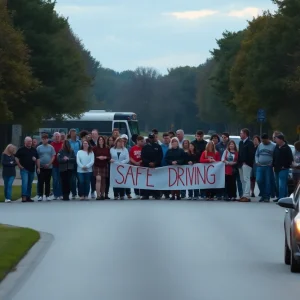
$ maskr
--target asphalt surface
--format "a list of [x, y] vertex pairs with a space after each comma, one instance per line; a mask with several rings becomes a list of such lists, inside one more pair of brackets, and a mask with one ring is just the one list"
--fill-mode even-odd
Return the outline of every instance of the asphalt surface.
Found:
[[121, 201], [62, 202], [58, 201], [38, 203], [16, 203], [0, 205], [0, 219], [2, 223], [31, 227], [35, 229], [53, 234], [55, 239], [43, 260], [23, 284], [13, 300], [30, 300], [34, 299], [51, 300], [217, 300], [257, 300], [298, 299], [300, 295], [300, 275], [290, 273], [289, 268], [283, 264], [283, 224], [284, 210], [271, 203], [235, 203], [192, 201], [156, 201], [127, 200]]

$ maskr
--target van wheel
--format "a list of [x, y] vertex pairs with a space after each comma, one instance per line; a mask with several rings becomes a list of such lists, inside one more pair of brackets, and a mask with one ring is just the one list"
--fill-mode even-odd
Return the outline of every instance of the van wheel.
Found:
[[284, 249], [285, 247], [284, 252], [284, 260], [286, 265], [290, 265], [291, 263], [291, 252], [288, 245], [286, 237], [286, 234], [285, 237], [285, 244]]

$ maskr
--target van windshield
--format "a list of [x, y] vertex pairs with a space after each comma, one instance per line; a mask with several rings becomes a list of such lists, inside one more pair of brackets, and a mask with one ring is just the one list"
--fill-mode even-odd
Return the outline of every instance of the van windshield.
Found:
[[129, 128], [131, 133], [132, 134], [130, 135], [137, 134], [139, 135], [140, 133], [138, 125], [138, 122], [136, 121], [128, 121]]

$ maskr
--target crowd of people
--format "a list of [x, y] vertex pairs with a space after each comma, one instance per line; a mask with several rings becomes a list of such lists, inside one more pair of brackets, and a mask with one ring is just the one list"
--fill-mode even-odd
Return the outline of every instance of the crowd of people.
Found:
[[[110, 163], [115, 162], [151, 168], [156, 168], [171, 165], [190, 165], [198, 163], [213, 163], [222, 161], [225, 165], [225, 189], [203, 189], [172, 191], [134, 190], [135, 197], [140, 199], [161, 198], [174, 200], [186, 199], [220, 200], [248, 202], [255, 196], [254, 189], [257, 182], [260, 193], [260, 202], [269, 202], [272, 197], [275, 201], [288, 195], [287, 183], [290, 169], [292, 168], [294, 184], [297, 185], [300, 179], [300, 141], [295, 143], [295, 149], [294, 154], [280, 131], [275, 131], [271, 140], [267, 133], [250, 139], [249, 130], [245, 128], [240, 131], [240, 141], [238, 145], [230, 139], [230, 135], [225, 132], [220, 136], [216, 134], [212, 135], [209, 141], [204, 140], [204, 131], [198, 130], [195, 135], [195, 139], [191, 142], [184, 137], [184, 131], [180, 129], [175, 132], [165, 132], [160, 140], [157, 129], [153, 129], [146, 139], [142, 136], [135, 135], [129, 140], [127, 134], [120, 134], [119, 129], [114, 129], [110, 137], [103, 136], [95, 129], [90, 132], [84, 130], [79, 133], [74, 129], [70, 130], [68, 134], [55, 132], [51, 141], [46, 133], [42, 134], [40, 143], [30, 137], [25, 138], [24, 145], [18, 149], [10, 143], [2, 154], [2, 162], [4, 186], [5, 202], [10, 202], [12, 197], [12, 188], [16, 173], [16, 166], [20, 169], [22, 185], [22, 202], [35, 202], [32, 198], [32, 183], [37, 173], [37, 201], [47, 201], [60, 199], [66, 201], [78, 198], [82, 200], [94, 199], [101, 200], [109, 199], [110, 179]], [[131, 188], [113, 188], [114, 200], [133, 199]]]

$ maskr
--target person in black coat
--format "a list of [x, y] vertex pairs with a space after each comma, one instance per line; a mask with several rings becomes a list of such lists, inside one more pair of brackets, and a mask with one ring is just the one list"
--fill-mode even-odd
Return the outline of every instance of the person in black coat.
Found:
[[280, 134], [275, 137], [276, 145], [273, 154], [273, 164], [275, 175], [275, 179], [278, 192], [279, 196], [274, 202], [276, 202], [280, 199], [288, 196], [288, 182], [289, 170], [291, 167], [294, 160], [291, 148], [288, 145], [285, 140], [284, 135]]
[[241, 140], [239, 144], [238, 165], [240, 176], [242, 182], [243, 188], [243, 195], [240, 199], [240, 202], [249, 202], [251, 201], [250, 197], [251, 183], [251, 175], [254, 162], [255, 152], [255, 148], [253, 143], [250, 139], [249, 136], [249, 130], [245, 128], [241, 130], [240, 134]]
[[[167, 152], [165, 158], [166, 161], [168, 165], [184, 165], [186, 161], [187, 157], [186, 153], [184, 151], [179, 145], [179, 141], [177, 137], [175, 137], [171, 139], [170, 148]], [[175, 200], [175, 196], [177, 197], [177, 201], [181, 199], [179, 190], [174, 191], [173, 189], [171, 192], [172, 198], [171, 196], [171, 200]]]
[[[155, 135], [151, 132], [148, 137], [148, 141], [147, 143], [142, 149], [141, 155], [142, 163], [144, 167], [153, 168], [157, 168], [161, 166], [161, 164], [163, 156], [163, 152], [161, 147], [155, 140]], [[159, 191], [155, 191], [145, 190], [143, 193], [142, 199], [149, 199], [150, 191], [154, 198], [156, 199], [160, 199], [160, 193]]]

